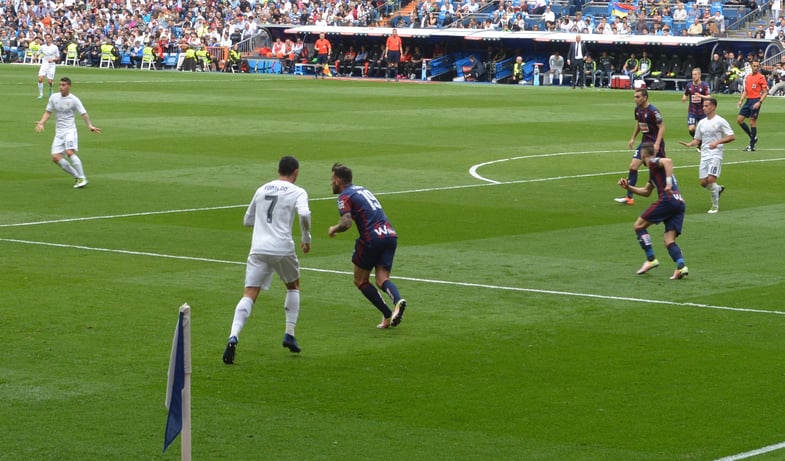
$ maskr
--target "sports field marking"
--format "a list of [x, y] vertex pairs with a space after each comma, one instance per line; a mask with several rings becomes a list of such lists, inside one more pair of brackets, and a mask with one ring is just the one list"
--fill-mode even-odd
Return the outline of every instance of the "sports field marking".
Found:
[[[482, 176], [477, 172], [481, 168], [490, 165], [506, 162], [536, 158], [541, 158], [565, 156], [608, 153], [631, 152], [628, 150], [601, 150], [599, 151], [587, 151], [567, 152], [527, 155], [494, 160], [473, 165], [469, 170], [469, 174], [476, 179], [492, 184], [518, 184], [523, 183], [548, 181], [562, 179], [570, 179], [601, 176], [616, 174], [624, 174], [626, 171], [618, 173], [614, 172], [598, 173], [589, 173], [580, 175], [560, 176], [546, 178], [506, 181], [499, 181]], [[724, 165], [774, 162], [785, 160], [785, 158], [775, 158], [771, 159], [756, 159], [733, 161], [723, 161]], [[699, 168], [699, 164], [674, 166], [674, 169]], [[783, 147], [782, 148], [766, 149], [768, 151], [784, 151]]]
[[[578, 155], [592, 153], [622, 152], [617, 150], [609, 151], [579, 152], [572, 152], [549, 154], [541, 154], [503, 159], [478, 164], [470, 168], [469, 172], [474, 177], [485, 182], [477, 184], [469, 184], [428, 188], [401, 190], [403, 191], [375, 192], [375, 195], [381, 196], [464, 189], [497, 185], [521, 184], [526, 183], [543, 182], [601, 176], [626, 174], [626, 171], [591, 173], [576, 175], [568, 175], [543, 178], [536, 178], [506, 181], [497, 181], [481, 177], [475, 171], [483, 166], [508, 161], [522, 159], [566, 155]], [[85, 217], [15, 223], [0, 224], [0, 228], [18, 227], [109, 219], [170, 214], [227, 209], [244, 208], [249, 204], [245, 204], [165, 210]], [[725, 165], [784, 161], [785, 157], [781, 158], [752, 160], [744, 160], [732, 162], [724, 162]], [[310, 198], [311, 201], [335, 200], [334, 196]], [[693, 168], [699, 165], [688, 165], [675, 168]]]
[[734, 461], [741, 460], [749, 458], [781, 449], [785, 448], [785, 442], [780, 443], [742, 453], [721, 458], [715, 461]]
[[[429, 284], [446, 285], [494, 290], [529, 293], [619, 301], [685, 307], [690, 307], [739, 312], [778, 315], [785, 315], [785, 311], [776, 311], [760, 309], [730, 307], [688, 302], [677, 302], [661, 300], [638, 298], [603, 295], [565, 291], [538, 289], [497, 285], [419, 278], [396, 275], [396, 279]], [[245, 265], [247, 261], [232, 261], [209, 258], [172, 255], [158, 253], [96, 247], [6, 238], [0, 238], [0, 242], [42, 246], [100, 252], [190, 261], [237, 265]], [[304, 271], [345, 275], [352, 275], [352, 272], [327, 269], [300, 267]]]

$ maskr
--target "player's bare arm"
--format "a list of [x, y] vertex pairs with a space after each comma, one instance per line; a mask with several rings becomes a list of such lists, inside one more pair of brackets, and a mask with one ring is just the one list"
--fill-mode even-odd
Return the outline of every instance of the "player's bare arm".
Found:
[[349, 213], [344, 213], [340, 218], [338, 223], [330, 227], [327, 234], [331, 237], [335, 237], [336, 233], [344, 232], [351, 228], [352, 223], [351, 214]]

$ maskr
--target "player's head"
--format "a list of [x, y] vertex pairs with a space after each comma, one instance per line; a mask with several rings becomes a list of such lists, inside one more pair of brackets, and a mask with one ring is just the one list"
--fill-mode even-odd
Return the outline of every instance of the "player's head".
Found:
[[717, 99], [712, 97], [708, 99], [704, 99], [702, 103], [702, 106], [706, 115], [710, 115], [715, 112], [717, 107], [718, 103]]
[[634, 94], [634, 99], [637, 106], [643, 107], [648, 101], [648, 92], [646, 88], [636, 88]]
[[692, 78], [693, 82], [697, 83], [701, 81], [701, 77], [702, 73], [701, 69], [698, 67], [696, 67], [692, 69]]
[[59, 81], [59, 90], [61, 94], [61, 95], [66, 96], [69, 94], [71, 86], [72, 83], [70, 78], [66, 77], [62, 77]]
[[333, 193], [340, 193], [344, 187], [352, 183], [353, 177], [352, 170], [348, 167], [339, 163], [335, 163], [332, 167], [332, 171], [331, 182]]
[[753, 61], [751, 64], [752, 73], [754, 74], [759, 72], [760, 68], [760, 62], [758, 61]]
[[640, 145], [639, 149], [642, 161], [648, 167], [648, 162], [651, 158], [655, 157], [655, 152], [653, 144], [648, 142], [645, 142]]
[[293, 175], [299, 168], [299, 162], [295, 157], [291, 156], [285, 156], [280, 159], [278, 167], [278, 171], [279, 175], [288, 177]]

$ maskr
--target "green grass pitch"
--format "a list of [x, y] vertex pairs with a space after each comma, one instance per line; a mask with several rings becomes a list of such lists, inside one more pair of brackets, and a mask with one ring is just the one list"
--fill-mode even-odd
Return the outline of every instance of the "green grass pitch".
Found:
[[[166, 373], [178, 306], [187, 301], [193, 308], [193, 454], [202, 460], [712, 460], [760, 450], [755, 460], [785, 459], [783, 450], [766, 450], [785, 441], [783, 229], [785, 225], [785, 102], [772, 98], [762, 107], [758, 152], [742, 153], [747, 139], [735, 123], [737, 97], [720, 95], [719, 113], [731, 121], [740, 139], [726, 147], [721, 213], [709, 216], [710, 197], [697, 181], [698, 154], [677, 144], [688, 139], [685, 105], [677, 92], [652, 92], [651, 100], [665, 115], [668, 155], [674, 159], [688, 212], [680, 242], [691, 273], [685, 281], [668, 281], [674, 267], [661, 243], [662, 226], [651, 229], [661, 267], [642, 277], [634, 274], [644, 259], [631, 225], [651, 199], [639, 198], [634, 208], [614, 204], [631, 155], [626, 145], [633, 128], [633, 94], [627, 91], [493, 85], [392, 83], [263, 76], [59, 68], [56, 77], [69, 76], [102, 135], [90, 134], [79, 119], [81, 155], [91, 184], [81, 191], [49, 158], [53, 120], [40, 135], [32, 129], [46, 106], [36, 98], [36, 67], [0, 65], [0, 164], [0, 460], [147, 460], [179, 458], [179, 440], [162, 456]], [[220, 362], [236, 302], [240, 298], [251, 232], [242, 226], [243, 211], [257, 186], [274, 177], [278, 158], [292, 153], [302, 162], [299, 183], [310, 192], [314, 231], [313, 252], [302, 256], [302, 308], [296, 336], [304, 351], [297, 357], [281, 347], [284, 289], [279, 280], [261, 296], [242, 335], [234, 367]], [[374, 328], [380, 316], [352, 284], [350, 256], [356, 229], [330, 240], [326, 229], [339, 218], [329, 184], [330, 166], [337, 160], [354, 168], [355, 181], [376, 193], [401, 237], [393, 276], [410, 305], [401, 327], [384, 332]]]

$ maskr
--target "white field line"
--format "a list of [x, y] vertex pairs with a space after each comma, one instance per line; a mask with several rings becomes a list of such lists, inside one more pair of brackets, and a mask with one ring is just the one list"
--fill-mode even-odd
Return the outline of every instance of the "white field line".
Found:
[[[543, 154], [511, 158], [482, 163], [471, 167], [469, 172], [472, 176], [485, 182], [484, 183], [437, 187], [385, 192], [375, 192], [375, 195], [383, 196], [451, 190], [455, 190], [496, 185], [523, 184], [527, 183], [546, 182], [591, 177], [626, 174], [627, 171], [606, 172], [527, 179], [507, 181], [497, 181], [481, 177], [475, 172], [482, 166], [508, 161], [529, 158], [597, 153], [618, 152], [620, 151], [595, 151], [593, 152], [570, 152], [550, 154]], [[218, 210], [248, 207], [247, 204], [180, 209], [154, 211], [98, 216], [15, 223], [0, 223], [0, 228], [33, 226], [38, 225], [132, 217]], [[732, 162], [722, 162], [726, 165], [783, 161], [785, 158], [775, 158], [773, 159], [747, 160]], [[313, 201], [335, 200], [334, 197], [321, 197], [309, 199]], [[677, 168], [693, 168], [699, 165], [678, 166]]]
[[721, 458], [715, 461], [734, 461], [746, 459], [759, 455], [785, 448], [785, 442], [780, 442], [782, 443], [775, 444], [746, 452]]
[[[411, 277], [396, 275], [396, 279], [428, 284], [445, 285], [505, 291], [573, 297], [662, 305], [681, 307], [689, 307], [740, 312], [779, 315], [785, 315], [785, 311], [777, 311], [758, 309], [730, 307], [688, 302], [677, 302], [661, 300], [595, 294], [565, 291], [537, 289], [466, 282], [461, 282]], [[233, 261], [210, 258], [184, 256], [120, 249], [105, 248], [27, 240], [6, 238], [0, 238], [1, 242], [62, 248], [140, 256], [212, 263], [238, 265], [244, 265], [246, 261]], [[305, 271], [345, 275], [351, 275], [352, 272], [327, 269], [300, 267]]]

